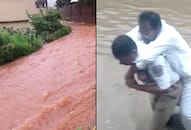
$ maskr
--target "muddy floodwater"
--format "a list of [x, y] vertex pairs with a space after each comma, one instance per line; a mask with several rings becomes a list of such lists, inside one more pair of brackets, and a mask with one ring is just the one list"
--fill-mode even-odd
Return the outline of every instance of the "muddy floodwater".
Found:
[[[69, 24], [72, 28], [72, 32], [68, 35], [49, 44], [44, 45], [40, 50], [34, 53], [16, 60], [10, 63], [0, 66], [0, 130], [75, 130], [78, 128], [85, 130], [93, 129], [95, 125], [95, 91], [96, 93], [95, 84], [95, 46], [96, 48], [95, 39], [95, 25], [90, 25], [82, 24]], [[27, 20], [26, 9], [31, 13], [36, 13], [39, 11], [35, 7], [34, 0], [1, 0], [0, 5], [0, 22], [22, 21]], [[4, 26], [17, 28], [30, 27], [29, 22], [14, 22], [12, 23], [1, 23], [0, 27]]]
[[71, 34], [44, 46], [38, 51], [28, 56], [23, 57], [8, 64], [1, 66], [0, 67], [0, 130], [75, 130], [80, 127], [84, 130], [93, 129], [95, 122], [95, 91], [96, 93], [95, 84], [95, 25], [72, 25], [72, 30]]
[[191, 7], [191, 1], [187, 0], [172, 0], [141, 0], [137, 1], [133, 0], [97, 0], [97, 126], [98, 130], [147, 130], [151, 119], [152, 113], [149, 102], [149, 95], [145, 93], [133, 90], [126, 87], [124, 81], [124, 75], [128, 68], [128, 67], [119, 65], [119, 64], [112, 56], [110, 48], [111, 42], [117, 35], [128, 32], [131, 29], [137, 24], [137, 17], [140, 12], [144, 10], [153, 10], [159, 12], [162, 18], [168, 23], [175, 26], [189, 44], [191, 44]]

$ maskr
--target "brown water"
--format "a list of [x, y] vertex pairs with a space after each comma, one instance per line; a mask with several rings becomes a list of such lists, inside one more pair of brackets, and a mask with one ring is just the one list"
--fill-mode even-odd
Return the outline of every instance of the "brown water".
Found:
[[137, 17], [140, 12], [144, 10], [152, 10], [156, 11], [160, 13], [162, 18], [166, 20], [170, 24], [175, 26], [189, 44], [190, 44], [191, 40], [191, 7], [191, 1], [187, 0], [149, 0], [141, 0], [137, 1], [133, 0], [97, 0], [97, 126], [98, 130], [147, 130], [151, 119], [152, 113], [149, 103], [149, 96], [148, 94], [129, 89], [125, 86], [124, 79], [124, 74], [128, 68], [125, 66], [120, 66], [116, 60], [112, 57], [110, 49], [111, 42], [117, 35], [128, 32], [131, 29], [137, 24]]
[[93, 129], [95, 122], [95, 91], [96, 93], [95, 84], [95, 25], [72, 25], [72, 33], [58, 40], [46, 45], [38, 51], [28, 56], [24, 57], [2, 66], [0, 66], [0, 130], [76, 130], [78, 127], [84, 130], [89, 130], [88, 127]]
[[[2, 66], [0, 66], [0, 130], [76, 130], [76, 128], [81, 128], [85, 130], [93, 129], [95, 125], [95, 91], [96, 93], [95, 84], [95, 25], [82, 25], [74, 24], [72, 27], [72, 33], [69, 35], [56, 41], [44, 46], [38, 51], [28, 56], [24, 57]], [[0, 21], [11, 21], [24, 20], [28, 19], [26, 13], [26, 9], [31, 13], [37, 13], [38, 11], [34, 5], [34, 0], [0, 0]], [[4, 26], [17, 28], [30, 27], [29, 23], [25, 22], [17, 22], [13, 23], [1, 23], [0, 27]]]

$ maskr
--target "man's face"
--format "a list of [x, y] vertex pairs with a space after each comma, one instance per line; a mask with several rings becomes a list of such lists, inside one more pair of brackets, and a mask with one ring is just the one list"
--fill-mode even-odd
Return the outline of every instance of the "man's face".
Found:
[[120, 63], [120, 64], [125, 65], [131, 65], [136, 58], [137, 56], [137, 52], [135, 49], [130, 55], [123, 57], [122, 57], [118, 59]]
[[158, 29], [152, 29], [152, 28], [149, 22], [147, 21], [142, 21], [144, 22], [140, 22], [139, 27], [139, 31], [141, 34], [141, 36], [144, 42], [147, 43], [151, 42], [151, 41], [155, 40], [156, 36], [157, 38], [158, 33]]

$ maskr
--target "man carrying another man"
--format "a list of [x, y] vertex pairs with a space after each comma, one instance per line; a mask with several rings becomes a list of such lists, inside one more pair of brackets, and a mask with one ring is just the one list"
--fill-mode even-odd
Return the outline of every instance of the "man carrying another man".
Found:
[[113, 41], [112, 50], [113, 54], [115, 58], [119, 59], [121, 64], [125, 65], [129, 65], [134, 66], [130, 68], [132, 69], [130, 70], [137, 74], [139, 79], [145, 82], [145, 84], [144, 85], [134, 86], [129, 86], [141, 91], [147, 92], [153, 94], [154, 96], [152, 104], [152, 108], [154, 112], [153, 117], [153, 118], [150, 130], [164, 130], [169, 119], [172, 114], [177, 103], [178, 103], [181, 92], [181, 89], [180, 78], [177, 73], [174, 72], [171, 68], [166, 59], [162, 55], [157, 57], [154, 61], [147, 64], [146, 70], [139, 70], [135, 67], [137, 58], [139, 58], [140, 50], [145, 51], [144, 46], [142, 46], [139, 49], [140, 46], [137, 46], [131, 38], [125, 35], [120, 35]]
[[[124, 50], [120, 52], [126, 55], [120, 55], [116, 57], [117, 53], [123, 45], [119, 37], [115, 39], [112, 46], [112, 50], [114, 55], [122, 64], [131, 65], [131, 66], [126, 76], [126, 82], [129, 87], [148, 92], [158, 91], [155, 86], [149, 85], [139, 85], [134, 78], [134, 75], [137, 71], [137, 69], [144, 69], [148, 64], [152, 63], [161, 56], [168, 61], [169, 67], [177, 74], [178, 74], [182, 81], [183, 86], [183, 90], [181, 100], [181, 105], [180, 103], [181, 109], [182, 121], [186, 130], [191, 130], [191, 67], [189, 67], [189, 63], [191, 63], [191, 51], [189, 47], [185, 41], [177, 31], [172, 26], [168, 25], [165, 21], [161, 20], [159, 15], [157, 13], [150, 11], [144, 11], [139, 17], [139, 26], [135, 27], [133, 30], [128, 33], [124, 41], [125, 44], [130, 44], [135, 42], [138, 48], [130, 46], [128, 46], [128, 50]], [[153, 72], [160, 77], [160, 71], [162, 67], [154, 67]], [[164, 77], [163, 82], [170, 83]], [[171, 77], [170, 72], [169, 74], [168, 77]], [[159, 89], [159, 91], [162, 90], [164, 89]], [[159, 84], [162, 80], [158, 82]], [[134, 65], [131, 63], [135, 63]], [[176, 58], [176, 60], [173, 59]], [[172, 85], [174, 84], [169, 84]], [[159, 86], [161, 85], [156, 85]]]

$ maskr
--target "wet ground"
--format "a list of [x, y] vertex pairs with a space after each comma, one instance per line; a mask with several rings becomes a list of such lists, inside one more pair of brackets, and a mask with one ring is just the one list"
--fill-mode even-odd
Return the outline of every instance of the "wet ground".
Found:
[[96, 93], [95, 84], [95, 25], [80, 25], [72, 24], [73, 29], [72, 33], [58, 40], [46, 45], [38, 51], [28, 56], [24, 57], [5, 65], [0, 66], [0, 116], [0, 129], [3, 130], [76, 130], [76, 128], [81, 128], [84, 130], [88, 130], [88, 127], [92, 129], [95, 124], [95, 91]]
[[137, 17], [140, 12], [144, 10], [153, 10], [159, 12], [162, 18], [168, 23], [175, 26], [189, 44], [191, 43], [191, 13], [190, 15], [191, 9], [191, 1], [185, 0], [178, 1], [178, 0], [171, 1], [169, 0], [143, 0], [139, 1], [131, 0], [123, 0], [119, 1], [113, 0], [97, 0], [97, 124], [98, 130], [147, 130], [151, 119], [152, 113], [149, 102], [149, 95], [145, 93], [140, 92], [130, 89], [125, 86], [124, 79], [124, 75], [128, 68], [128, 67], [119, 65], [119, 64], [112, 56], [110, 47], [112, 41], [116, 36], [120, 34], [124, 34], [134, 27], [137, 23]]

